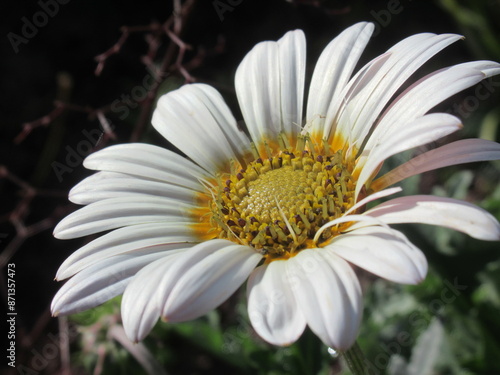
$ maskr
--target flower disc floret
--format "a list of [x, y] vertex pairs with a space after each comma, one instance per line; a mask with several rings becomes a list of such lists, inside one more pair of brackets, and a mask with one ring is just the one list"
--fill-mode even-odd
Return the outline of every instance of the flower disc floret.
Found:
[[284, 150], [276, 156], [266, 159], [258, 158], [243, 169], [233, 175], [222, 177], [210, 203], [212, 225], [218, 230], [220, 238], [226, 238], [236, 242], [249, 245], [267, 256], [268, 260], [290, 257], [299, 250], [318, 246], [332, 238], [336, 232], [331, 228], [324, 230], [317, 241], [312, 240], [323, 225], [344, 214], [354, 203], [355, 180], [352, 175], [352, 168], [345, 162], [341, 151], [329, 156], [315, 155], [306, 150], [295, 152]]

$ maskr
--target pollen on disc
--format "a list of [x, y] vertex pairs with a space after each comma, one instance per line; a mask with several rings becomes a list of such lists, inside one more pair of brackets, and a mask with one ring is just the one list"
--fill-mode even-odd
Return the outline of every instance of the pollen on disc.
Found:
[[236, 170], [234, 173], [221, 176], [213, 185], [213, 189], [206, 195], [207, 209], [203, 215], [198, 230], [209, 234], [216, 238], [224, 238], [234, 242], [251, 246], [266, 256], [266, 261], [291, 257], [304, 248], [319, 246], [333, 237], [335, 229], [330, 228], [322, 229], [319, 235], [315, 235], [325, 224], [344, 214], [354, 203], [355, 181], [351, 173], [354, 163], [344, 158], [341, 151], [327, 155], [312, 155], [307, 151], [296, 151], [284, 150], [275, 157], [264, 159], [259, 158], [248, 164], [245, 169]]
[[246, 217], [255, 216], [260, 217], [263, 221], [272, 222], [279, 220], [283, 220], [283, 214], [287, 217], [291, 215], [291, 210], [298, 206], [305, 203], [305, 196], [304, 192], [308, 185], [308, 174], [303, 170], [293, 170], [292, 166], [282, 167], [282, 168], [270, 171], [248, 184], [248, 194], [241, 200], [242, 215]]

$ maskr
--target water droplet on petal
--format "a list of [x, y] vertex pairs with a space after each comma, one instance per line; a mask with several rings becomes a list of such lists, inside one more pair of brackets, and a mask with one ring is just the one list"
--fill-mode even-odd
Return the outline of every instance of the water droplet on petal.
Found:
[[334, 349], [330, 347], [328, 347], [328, 351], [329, 355], [333, 358], [337, 358], [339, 356], [339, 352], [338, 352]]

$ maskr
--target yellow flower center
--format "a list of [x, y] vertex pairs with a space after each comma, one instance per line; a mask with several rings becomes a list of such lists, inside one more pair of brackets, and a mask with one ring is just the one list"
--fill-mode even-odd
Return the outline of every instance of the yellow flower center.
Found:
[[[225, 238], [238, 243], [251, 246], [266, 256], [266, 261], [287, 258], [306, 248], [320, 247], [325, 244], [338, 233], [338, 228], [321, 228], [327, 223], [343, 215], [354, 203], [355, 178], [351, 174], [354, 166], [354, 162], [346, 162], [341, 150], [329, 156], [321, 155], [314, 155], [309, 151], [294, 151], [284, 150], [276, 156], [266, 159], [258, 158], [236, 173], [222, 175], [209, 189], [210, 193], [203, 199], [206, 209], [196, 213], [198, 217], [202, 216], [202, 222], [197, 231], [203, 239], [214, 238]], [[319, 237], [315, 234], [321, 229]]]

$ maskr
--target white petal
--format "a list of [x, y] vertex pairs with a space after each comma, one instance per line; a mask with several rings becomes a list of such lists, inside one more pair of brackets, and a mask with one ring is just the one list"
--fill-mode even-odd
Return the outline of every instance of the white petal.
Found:
[[425, 34], [417, 34], [404, 39], [389, 50], [390, 56], [371, 80], [347, 105], [343, 115], [339, 120], [339, 126], [347, 141], [351, 144], [356, 141], [361, 144], [377, 118], [390, 99], [406, 80], [421, 66], [435, 54], [450, 44], [460, 39], [460, 35], [446, 34], [441, 35]]
[[500, 144], [491, 141], [480, 139], [466, 139], [450, 143], [445, 145], [421, 154], [405, 163], [392, 170], [372, 183], [371, 187], [376, 190], [380, 190], [411, 176], [432, 170], [448, 166], [472, 162], [494, 160], [500, 159]]
[[51, 309], [53, 315], [63, 314], [64, 315], [71, 314], [86, 310], [97, 306], [123, 293], [132, 276], [138, 272], [144, 266], [164, 256], [163, 248], [145, 250], [132, 255], [128, 254], [108, 258], [85, 269], [66, 282], [56, 294], [52, 302]]
[[149, 179], [168, 182], [168, 183], [186, 187], [197, 191], [204, 190], [199, 180], [207, 174], [198, 166], [181, 156], [171, 151], [159, 147], [146, 144], [132, 143], [111, 146], [90, 155], [84, 160], [84, 165], [87, 169], [114, 172], [118, 172], [130, 175], [142, 177]]
[[163, 182], [144, 179], [137, 176], [132, 176], [124, 174], [112, 172], [98, 172], [93, 175], [85, 179], [71, 189], [69, 196], [69, 200], [77, 204], [85, 205], [109, 198], [124, 197], [141, 194], [153, 196], [173, 198], [188, 203], [194, 203], [195, 199], [195, 192], [188, 188]]
[[408, 123], [423, 115], [438, 104], [455, 94], [465, 89], [478, 83], [486, 77], [483, 72], [477, 69], [473, 69], [475, 65], [469, 64], [463, 64], [441, 70], [433, 73], [421, 79], [411, 86], [397, 98], [383, 116], [367, 143], [364, 150], [370, 150], [387, 137], [404, 129]]
[[[347, 105], [358, 95], [368, 86], [371, 81], [388, 61], [391, 56], [391, 52], [386, 52], [371, 61], [358, 71], [354, 77], [349, 82], [340, 95], [341, 100], [334, 103], [329, 107], [325, 122], [327, 124], [336, 124], [335, 132], [330, 131], [330, 138], [327, 139], [333, 151], [337, 151], [345, 147], [345, 143], [349, 138], [350, 128], [354, 123], [347, 122], [339, 123], [341, 117], [345, 116], [345, 112], [350, 110]], [[362, 142], [354, 142], [352, 144], [358, 147]]]
[[56, 279], [61, 280], [69, 277], [93, 264], [113, 256], [161, 245], [164, 249], [177, 249], [186, 247], [188, 242], [197, 242], [196, 238], [192, 235], [191, 229], [186, 225], [175, 223], [150, 223], [146, 224], [117, 229], [92, 241], [70, 255], [63, 263], [57, 272]]
[[243, 116], [252, 139], [258, 147], [260, 152], [265, 152], [263, 145], [264, 140], [268, 141], [271, 146], [278, 144], [278, 136], [280, 132], [298, 132], [302, 121], [302, 111], [305, 68], [305, 38], [302, 31], [296, 30], [288, 33], [277, 42], [263, 42], [256, 45], [245, 57], [237, 69], [235, 80], [236, 92]]
[[211, 172], [216, 172], [220, 170], [229, 171], [230, 160], [239, 160], [243, 165], [245, 157], [250, 151], [250, 144], [246, 136], [237, 127], [236, 121], [219, 93], [210, 86], [203, 84], [192, 84], [184, 86], [161, 97], [158, 101], [157, 107], [153, 114], [152, 123], [156, 130], [199, 165]]
[[[250, 142], [244, 131], [240, 129], [235, 119], [220, 93], [217, 90], [210, 86], [205, 84], [194, 84], [190, 86], [193, 93], [208, 109], [218, 123], [220, 129], [224, 134], [224, 140], [228, 143], [233, 155], [242, 163], [250, 148]], [[217, 145], [221, 145], [221, 140], [218, 140]], [[203, 123], [206, 127], [206, 118]], [[213, 130], [218, 132], [218, 127]], [[188, 89], [187, 85], [184, 90]]]
[[[194, 298], [202, 300], [208, 297], [205, 290], [207, 285], [197, 285], [198, 289], [182, 291], [181, 297], [172, 295], [187, 272], [197, 268], [199, 264], [205, 262], [206, 258], [226, 247], [236, 246], [231, 242], [224, 240], [213, 240], [196, 245], [186, 251], [169, 253], [163, 258], [142, 269], [132, 280], [125, 291], [122, 302], [122, 315], [125, 331], [132, 341], [142, 340], [147, 335], [161, 315], [166, 301], [181, 298], [186, 294], [190, 295]], [[212, 270], [204, 268], [193, 274], [192, 277], [208, 277]], [[181, 316], [177, 321], [196, 319], [187, 315], [184, 320]], [[224, 264], [217, 264], [217, 267], [223, 268]], [[196, 305], [197, 301], [191, 302]]]
[[387, 136], [381, 139], [379, 144], [374, 145], [374, 149], [370, 153], [366, 160], [359, 175], [356, 187], [356, 197], [366, 182], [373, 178], [382, 163], [391, 156], [403, 151], [427, 144], [459, 130], [462, 126], [461, 121], [452, 115], [439, 113], [433, 113], [428, 115], [421, 117], [406, 125], [400, 128], [398, 132], [394, 132]]
[[176, 322], [191, 320], [201, 316], [218, 306], [234, 293], [248, 277], [263, 256], [250, 247], [235, 244], [225, 240], [212, 240], [195, 246], [208, 254], [194, 266], [184, 269], [183, 273], [176, 282], [163, 305], [162, 315], [167, 321]]
[[206, 251], [200, 250], [200, 248], [193, 247], [181, 252], [167, 252], [164, 257], [150, 264], [137, 273], [127, 287], [124, 293], [121, 306], [122, 316], [125, 331], [130, 339], [135, 342], [142, 340], [151, 330], [161, 314], [164, 299], [168, 297], [176, 283], [177, 279], [181, 277], [185, 270], [192, 267], [207, 255]]
[[294, 342], [299, 338], [306, 326], [306, 321], [299, 307], [289, 284], [286, 272], [286, 260], [276, 260], [269, 264], [258, 267], [251, 275], [248, 281], [247, 291], [248, 303], [248, 313], [252, 326], [263, 339], [272, 344], [281, 346], [288, 345]]
[[[322, 232], [326, 229], [337, 225], [343, 223], [350, 223], [348, 222], [357, 223], [363, 223], [366, 225], [373, 225], [388, 226], [384, 223], [376, 218], [369, 216], [358, 214], [354, 214], [350, 215], [345, 215], [337, 218], [323, 225], [316, 233], [313, 240], [314, 244], [319, 242]], [[353, 225], [346, 229], [348, 232], [353, 226]]]
[[281, 123], [282, 129], [291, 139], [295, 139], [295, 135], [300, 131], [302, 122], [302, 115], [304, 91], [306, 56], [306, 42], [305, 37], [302, 31], [297, 30], [288, 33], [278, 41], [278, 47], [280, 70], [280, 86], [281, 108]]
[[192, 222], [192, 218], [190, 218], [188, 212], [194, 208], [194, 207], [172, 199], [156, 197], [142, 196], [131, 199], [130, 197], [120, 198], [113, 198], [91, 204], [80, 209], [72, 213], [63, 219], [54, 229], [54, 237], [61, 239], [77, 238], [91, 234], [126, 226], [157, 222], [173, 222], [188, 223]]
[[[173, 299], [176, 304], [188, 295], [197, 300], [190, 302], [195, 306], [203, 300], [210, 305], [210, 296], [207, 290], [208, 285], [202, 283], [191, 290], [180, 290], [181, 296], [177, 296], [178, 286], [189, 272], [193, 278], [207, 279], [211, 276], [212, 270], [198, 266], [206, 264], [206, 259], [212, 255], [224, 249], [237, 247], [244, 252], [251, 250], [247, 247], [240, 246], [226, 240], [213, 240], [196, 245], [189, 249], [181, 252], [167, 252], [165, 257], [151, 264], [140, 271], [132, 280], [125, 291], [122, 302], [122, 316], [126, 333], [129, 338], [134, 341], [142, 340], [150, 331], [164, 310], [165, 303]], [[179, 315], [176, 321], [191, 320], [197, 317]], [[224, 286], [220, 289], [238, 288], [240, 284]], [[212, 265], [221, 269], [225, 267], [224, 261], [221, 264]], [[238, 255], [232, 260], [237, 263], [241, 259]], [[193, 306], [185, 306], [186, 312]], [[209, 311], [210, 309], [200, 314], [200, 316]], [[251, 249], [252, 254], [257, 254]], [[167, 319], [171, 322], [176, 320]]]
[[470, 203], [449, 198], [419, 195], [396, 198], [383, 203], [365, 212], [364, 214], [375, 217], [388, 224], [407, 223], [420, 223], [443, 226], [457, 230], [466, 233], [472, 237], [483, 240], [497, 241], [500, 240], [500, 224], [493, 216], [486, 211]]
[[308, 249], [301, 252], [287, 261], [287, 274], [298, 303], [310, 328], [326, 345], [339, 350], [346, 350], [354, 343], [357, 335], [362, 315], [362, 307], [361, 290], [357, 277], [348, 263], [334, 253], [321, 249]]
[[280, 131], [281, 123], [281, 102], [279, 94], [279, 64], [275, 63], [279, 60], [279, 53], [277, 43], [273, 42], [263, 42], [256, 45], [245, 57], [238, 67], [235, 77], [235, 87], [242, 114], [251, 137], [253, 141], [257, 143], [264, 139], [275, 140]]
[[376, 275], [391, 281], [407, 284], [415, 284], [422, 281], [425, 277], [427, 272], [427, 262], [425, 256], [418, 248], [411, 244], [403, 234], [393, 229], [379, 226], [371, 226], [353, 230], [349, 233], [338, 236], [326, 248], [352, 263]]
[[328, 44], [317, 61], [310, 84], [307, 106], [307, 130], [313, 132], [318, 132], [324, 139], [328, 139], [331, 132], [335, 131], [335, 123], [332, 121], [325, 123], [325, 116], [330, 112], [329, 108], [333, 106], [338, 107], [340, 100], [340, 94], [346, 85], [374, 29], [373, 23], [360, 22], [346, 29]]
[[491, 77], [491, 76], [500, 74], [500, 64], [497, 62], [496, 62], [484, 60], [480, 61], [474, 61], [460, 64], [459, 66], [468, 67], [474, 69], [480, 70], [485, 76], [487, 78]]
[[375, 200], [391, 195], [395, 194], [402, 191], [402, 188], [398, 187], [394, 187], [387, 189], [383, 190], [372, 193], [369, 195], [358, 201], [342, 215], [343, 217], [348, 216], [353, 212], [357, 211], [360, 208]]

